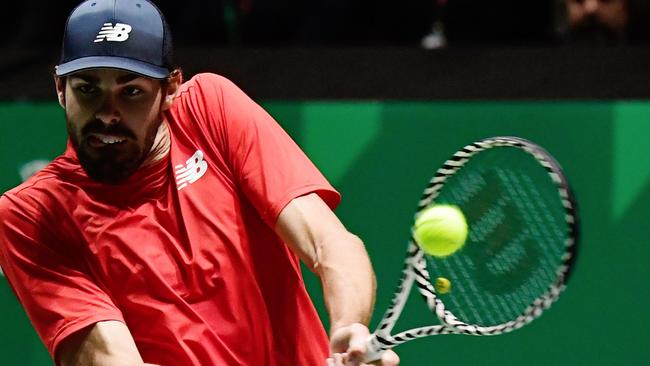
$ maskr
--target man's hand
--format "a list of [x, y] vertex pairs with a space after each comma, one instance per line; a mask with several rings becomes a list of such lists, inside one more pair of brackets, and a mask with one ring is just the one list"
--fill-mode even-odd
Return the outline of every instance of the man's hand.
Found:
[[[327, 359], [327, 366], [369, 366], [369, 364], [362, 363], [361, 360], [366, 351], [366, 342], [371, 335], [367, 327], [359, 323], [341, 327], [333, 331], [330, 340], [330, 345], [331, 357]], [[381, 360], [372, 363], [372, 365], [381, 366], [397, 366], [399, 363], [399, 357], [391, 349], [383, 353]]]

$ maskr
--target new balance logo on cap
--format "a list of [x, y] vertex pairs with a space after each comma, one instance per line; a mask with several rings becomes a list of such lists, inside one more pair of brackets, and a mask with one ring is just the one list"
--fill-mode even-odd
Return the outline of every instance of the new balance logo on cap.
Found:
[[195, 182], [199, 179], [206, 173], [208, 166], [207, 162], [203, 159], [204, 155], [201, 150], [197, 150], [192, 157], [187, 160], [185, 165], [180, 164], [175, 167], [177, 186], [178, 191]]
[[125, 41], [129, 38], [129, 34], [133, 28], [130, 25], [121, 23], [116, 23], [114, 27], [111, 23], [104, 23], [95, 40], [94, 41], [95, 43], [104, 41], [104, 40], [108, 41], [121, 42]]

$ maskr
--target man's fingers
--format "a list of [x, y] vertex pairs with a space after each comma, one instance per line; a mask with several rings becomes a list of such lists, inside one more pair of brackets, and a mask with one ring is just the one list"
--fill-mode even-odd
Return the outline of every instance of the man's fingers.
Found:
[[366, 342], [370, 336], [370, 334], [366, 326], [356, 323], [336, 329], [332, 334], [331, 339], [331, 351], [334, 353], [339, 352], [354, 353], [365, 352], [366, 346]]
[[398, 366], [400, 361], [400, 360], [396, 353], [391, 350], [386, 350], [382, 355], [381, 360], [375, 362], [371, 365], [380, 366]]
[[350, 334], [348, 352], [350, 359], [355, 360], [359, 359], [360, 361], [362, 355], [366, 353], [367, 349], [366, 343], [370, 336], [368, 328], [360, 324], [354, 324], [350, 326]]
[[[367, 351], [367, 343], [370, 338], [370, 333], [368, 329], [364, 324], [356, 323], [339, 328], [332, 333], [331, 340], [331, 347], [332, 355], [328, 362], [327, 366], [372, 366], [369, 364], [363, 364], [362, 360]], [[395, 366], [399, 365], [399, 357], [391, 350], [384, 352], [380, 360], [371, 364], [375, 366]]]

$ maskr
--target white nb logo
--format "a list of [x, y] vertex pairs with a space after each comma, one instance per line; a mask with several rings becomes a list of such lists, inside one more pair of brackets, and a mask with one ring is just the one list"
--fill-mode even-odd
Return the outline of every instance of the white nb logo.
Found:
[[95, 43], [105, 41], [103, 40], [109, 41], [122, 42], [127, 40], [132, 29], [131, 25], [120, 23], [116, 23], [114, 27], [111, 23], [104, 23], [95, 40], [94, 41]]
[[202, 151], [197, 150], [192, 157], [187, 160], [185, 165], [177, 165], [175, 168], [178, 191], [195, 182], [199, 179], [206, 173], [208, 166], [207, 162], [203, 159], [204, 155]]

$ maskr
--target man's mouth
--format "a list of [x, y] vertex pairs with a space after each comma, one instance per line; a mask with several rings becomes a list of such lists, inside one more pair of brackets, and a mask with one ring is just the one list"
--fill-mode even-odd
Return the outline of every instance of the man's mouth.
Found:
[[127, 139], [121, 136], [109, 135], [97, 133], [93, 133], [88, 136], [88, 143], [91, 147], [95, 147], [114, 146], [124, 143]]

